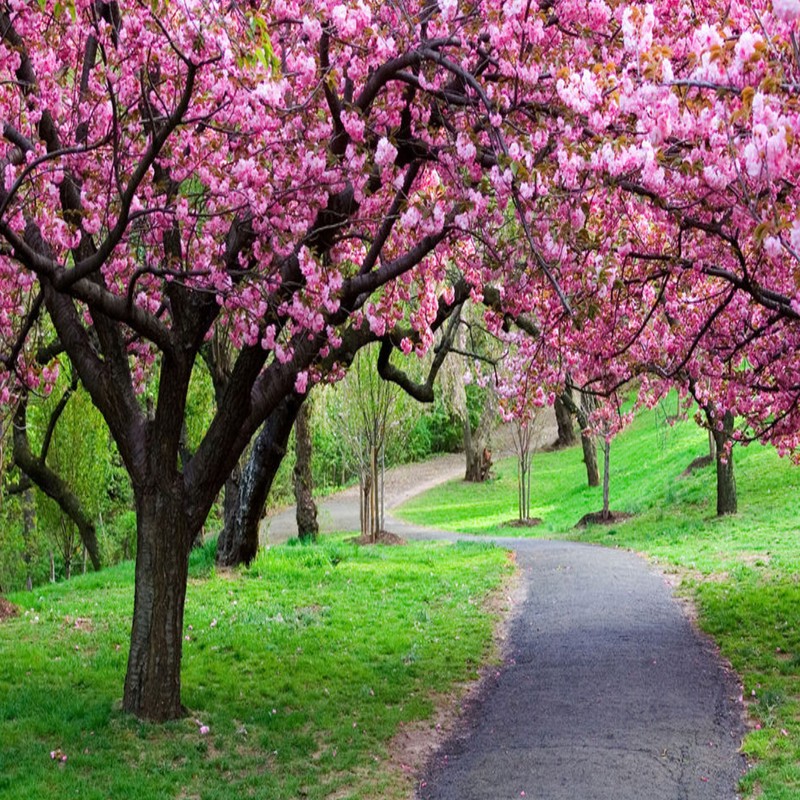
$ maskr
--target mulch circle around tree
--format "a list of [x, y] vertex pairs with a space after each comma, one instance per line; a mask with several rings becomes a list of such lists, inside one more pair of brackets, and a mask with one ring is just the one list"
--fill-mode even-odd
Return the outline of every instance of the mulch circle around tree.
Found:
[[610, 525], [634, 517], [632, 513], [617, 511], [609, 511], [606, 517], [602, 511], [588, 513], [583, 516], [575, 526], [575, 528], [583, 528], [590, 524]]
[[396, 534], [386, 531], [382, 531], [378, 533], [377, 539], [373, 540], [369, 535], [363, 535], [347, 539], [346, 542], [361, 545], [370, 545], [377, 544], [393, 546], [403, 545], [407, 544], [406, 540]]
[[503, 523], [503, 527], [523, 528], [534, 527], [543, 523], [543, 519], [536, 517], [537, 518], [515, 519], [509, 520]]
[[19, 613], [19, 609], [4, 598], [0, 596], [0, 621], [9, 618], [17, 616]]

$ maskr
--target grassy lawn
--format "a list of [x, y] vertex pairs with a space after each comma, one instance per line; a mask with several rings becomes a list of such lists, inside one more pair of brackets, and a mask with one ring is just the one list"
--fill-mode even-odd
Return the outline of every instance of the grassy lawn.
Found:
[[336, 536], [315, 547], [285, 546], [263, 552], [248, 571], [224, 575], [213, 572], [213, 547], [194, 554], [187, 603], [183, 668], [183, 696], [188, 718], [162, 727], [141, 723], [119, 711], [130, 627], [133, 571], [131, 563], [9, 598], [23, 610], [20, 616], [0, 623], [0, 798], [154, 799], [275, 798], [390, 798], [408, 796], [410, 783], [399, 768], [387, 765], [387, 745], [402, 723], [431, 717], [434, 696], [475, 675], [477, 666], [490, 657], [493, 619], [484, 612], [483, 601], [512, 569], [504, 551], [485, 545], [414, 544], [395, 548], [358, 548]]
[[520, 535], [571, 539], [633, 549], [656, 559], [664, 569], [676, 571], [698, 605], [701, 626], [712, 634], [741, 677], [753, 724], [743, 750], [757, 762], [741, 786], [746, 795], [771, 800], [800, 799], [800, 468], [757, 444], [734, 450], [740, 513], [735, 517], [715, 518], [715, 475], [713, 466], [684, 479], [678, 476], [692, 459], [707, 452], [706, 435], [690, 421], [667, 427], [663, 410], [641, 414], [631, 427], [613, 442], [611, 450], [611, 508], [636, 514], [635, 518], [609, 526], [594, 526], [578, 531], [573, 526], [587, 512], [601, 510], [602, 490], [586, 488], [581, 448], [534, 456], [531, 515], [543, 518], [543, 525], [533, 529], [510, 528], [502, 524], [517, 516], [515, 460], [500, 462], [494, 479], [481, 486], [455, 481], [426, 493], [405, 505], [398, 515], [416, 523], [468, 533], [509, 536]]

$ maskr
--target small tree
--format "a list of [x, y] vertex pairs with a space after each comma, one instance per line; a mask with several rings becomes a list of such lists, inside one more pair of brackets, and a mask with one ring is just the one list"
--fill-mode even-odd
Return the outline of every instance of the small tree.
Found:
[[536, 415], [531, 415], [526, 419], [515, 419], [512, 424], [512, 436], [517, 457], [518, 509], [520, 523], [530, 521], [531, 477], [531, 466], [532, 448], [534, 437]]
[[397, 403], [400, 392], [396, 385], [381, 378], [376, 369], [376, 347], [368, 347], [357, 354], [347, 378], [335, 388], [337, 403], [333, 412], [339, 424], [341, 433], [357, 464], [359, 477], [361, 534], [364, 539], [375, 542], [383, 529], [384, 521], [384, 479], [387, 438], [392, 430], [398, 427]]

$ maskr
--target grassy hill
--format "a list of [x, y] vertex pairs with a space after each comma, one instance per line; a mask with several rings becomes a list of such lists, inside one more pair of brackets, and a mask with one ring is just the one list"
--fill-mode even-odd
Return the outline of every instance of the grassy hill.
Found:
[[701, 626], [716, 640], [741, 677], [752, 725], [743, 750], [758, 762], [741, 785], [746, 796], [774, 800], [800, 799], [800, 468], [759, 444], [734, 449], [740, 512], [734, 517], [716, 518], [714, 466], [684, 478], [680, 474], [694, 458], [707, 452], [707, 436], [691, 420], [668, 426], [663, 408], [642, 414], [611, 444], [611, 508], [635, 515], [627, 521], [575, 530], [574, 526], [584, 514], [602, 509], [602, 489], [587, 487], [580, 447], [533, 456], [531, 516], [542, 517], [543, 523], [535, 528], [512, 528], [504, 524], [518, 516], [515, 459], [498, 463], [495, 477], [483, 486], [453, 481], [414, 499], [396, 513], [414, 523], [469, 533], [508, 536], [521, 535], [579, 540], [632, 549], [654, 559], [695, 600]]
[[283, 546], [262, 553], [248, 571], [218, 574], [213, 571], [213, 544], [193, 555], [184, 633], [183, 698], [188, 710], [186, 720], [162, 726], [141, 723], [119, 710], [126, 661], [133, 593], [132, 563], [10, 597], [22, 613], [0, 623], [0, 799], [61, 798], [136, 800], [247, 798], [259, 799], [408, 797], [411, 777], [388, 758], [391, 739], [405, 723], [430, 719], [435, 699], [476, 674], [477, 666], [491, 657], [492, 619], [481, 603], [512, 569], [504, 551], [485, 545], [416, 544], [392, 548], [359, 548], [335, 537], [318, 546]]

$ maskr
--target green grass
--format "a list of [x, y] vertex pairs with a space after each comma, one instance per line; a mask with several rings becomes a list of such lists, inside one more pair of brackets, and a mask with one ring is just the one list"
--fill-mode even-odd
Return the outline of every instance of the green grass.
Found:
[[698, 606], [701, 625], [716, 641], [741, 677], [754, 728], [748, 735], [742, 749], [757, 762], [741, 785], [746, 795], [771, 800], [800, 799], [800, 468], [778, 457], [772, 449], [754, 445], [734, 450], [740, 512], [734, 517], [716, 518], [715, 473], [713, 466], [686, 478], [678, 477], [691, 460], [707, 451], [706, 434], [691, 421], [668, 427], [662, 411], [643, 413], [611, 446], [611, 508], [637, 515], [628, 521], [576, 530], [573, 525], [586, 513], [601, 510], [602, 490], [586, 488], [581, 448], [534, 456], [531, 516], [542, 517], [543, 525], [532, 529], [510, 528], [502, 524], [517, 516], [515, 460], [500, 462], [495, 478], [482, 486], [453, 481], [410, 501], [397, 514], [415, 523], [468, 533], [508, 536], [527, 535], [578, 540], [628, 548], [648, 555], [669, 571], [677, 572]]
[[[190, 712], [185, 720], [161, 726], [142, 723], [119, 711], [130, 626], [133, 568], [128, 564], [9, 598], [23, 609], [20, 617], [0, 623], [0, 797], [4, 799], [197, 798], [390, 798], [409, 793], [400, 770], [387, 767], [387, 745], [402, 723], [431, 717], [435, 696], [474, 676], [479, 665], [490, 657], [493, 619], [483, 609], [483, 601], [511, 569], [504, 551], [482, 544], [451, 546], [430, 543], [391, 548], [359, 548], [335, 537], [317, 546], [285, 546], [264, 551], [247, 572], [215, 575], [209, 547], [193, 556], [184, 630], [183, 700]], [[66, 763], [51, 758], [51, 750], [66, 754]], [[200, 735], [200, 724], [210, 727], [208, 735]]]

